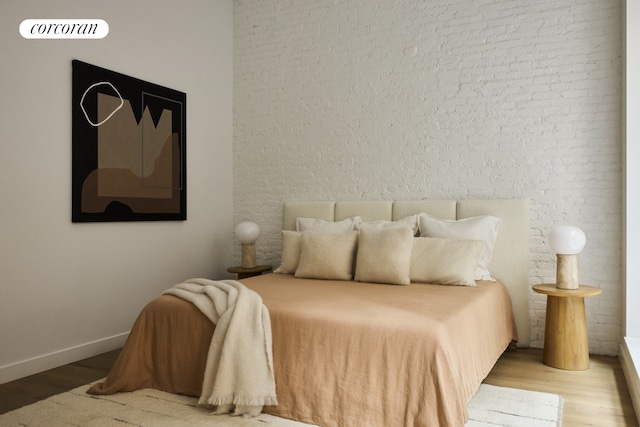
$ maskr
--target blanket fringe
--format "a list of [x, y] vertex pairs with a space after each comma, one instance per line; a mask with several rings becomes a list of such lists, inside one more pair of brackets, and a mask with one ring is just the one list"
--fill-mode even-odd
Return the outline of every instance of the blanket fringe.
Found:
[[244, 396], [225, 396], [223, 397], [211, 397], [204, 402], [199, 402], [199, 404], [205, 404], [211, 406], [219, 406], [233, 404], [233, 405], [252, 406], [278, 406], [277, 398], [273, 396], [248, 397]]

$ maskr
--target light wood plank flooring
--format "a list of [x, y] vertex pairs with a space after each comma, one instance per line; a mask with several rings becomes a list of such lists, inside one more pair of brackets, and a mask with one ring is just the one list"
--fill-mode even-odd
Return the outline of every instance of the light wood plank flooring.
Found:
[[[514, 351], [507, 351], [500, 359], [485, 381], [490, 384], [560, 394], [564, 399], [563, 427], [602, 426], [613, 427], [620, 426], [629, 427], [638, 425], [620, 363], [618, 357], [598, 356], [591, 356], [591, 368], [585, 371], [564, 371], [545, 366], [541, 362], [543, 352], [539, 349], [521, 349]], [[14, 381], [0, 385], [0, 414], [35, 402], [106, 376], [120, 351], [117, 350]]]
[[637, 420], [619, 359], [615, 357], [605, 356], [590, 356], [590, 369], [583, 371], [567, 371], [553, 368], [542, 364], [542, 349], [520, 349], [505, 352], [485, 381], [489, 384], [559, 394], [564, 398], [563, 427], [597, 426], [602, 427], [623, 427], [638, 426]]

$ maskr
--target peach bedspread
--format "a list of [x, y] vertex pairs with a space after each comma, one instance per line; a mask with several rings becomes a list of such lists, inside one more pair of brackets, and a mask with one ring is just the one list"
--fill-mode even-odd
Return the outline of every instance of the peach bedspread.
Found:
[[[415, 284], [399, 286], [354, 282], [300, 279], [287, 275], [270, 274], [242, 280], [245, 285], [259, 293], [270, 314], [272, 327], [274, 368], [279, 405], [263, 408], [270, 414], [328, 427], [373, 426], [413, 426], [417, 427], [462, 426], [468, 420], [467, 405], [501, 354], [516, 337], [509, 295], [502, 283], [481, 282], [475, 287], [465, 287]], [[206, 356], [214, 326], [194, 307], [176, 297], [162, 296], [154, 300], [142, 311], [120, 356], [105, 382], [96, 385], [88, 392], [102, 395], [148, 387], [199, 397]]]

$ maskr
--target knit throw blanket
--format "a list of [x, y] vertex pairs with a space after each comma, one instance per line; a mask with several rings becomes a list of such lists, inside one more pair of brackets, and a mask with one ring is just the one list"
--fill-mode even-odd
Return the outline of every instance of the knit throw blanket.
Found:
[[163, 293], [176, 296], [192, 303], [216, 325], [209, 349], [203, 382], [202, 392], [198, 404], [214, 407], [214, 414], [230, 413], [234, 415], [255, 416], [261, 412], [263, 406], [277, 405], [273, 367], [271, 325], [268, 311], [257, 293], [234, 280], [213, 281], [206, 279], [190, 279], [167, 290]]

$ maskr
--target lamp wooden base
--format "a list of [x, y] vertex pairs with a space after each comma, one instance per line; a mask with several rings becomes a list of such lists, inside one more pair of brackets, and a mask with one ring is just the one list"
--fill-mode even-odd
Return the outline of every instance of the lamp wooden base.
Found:
[[556, 288], [555, 284], [533, 285], [534, 291], [547, 295], [547, 304], [543, 356], [543, 363], [556, 368], [568, 370], [585, 370], [589, 368], [589, 355], [584, 298], [599, 295], [602, 291], [598, 288], [590, 286], [580, 285], [578, 289], [572, 290], [564, 290]]
[[242, 268], [255, 268], [257, 264], [256, 257], [256, 250], [255, 243], [250, 243], [246, 244], [242, 244]]
[[569, 255], [557, 254], [557, 264], [556, 287], [560, 289], [570, 289], [574, 290], [579, 288], [578, 273], [578, 255], [573, 254]]

